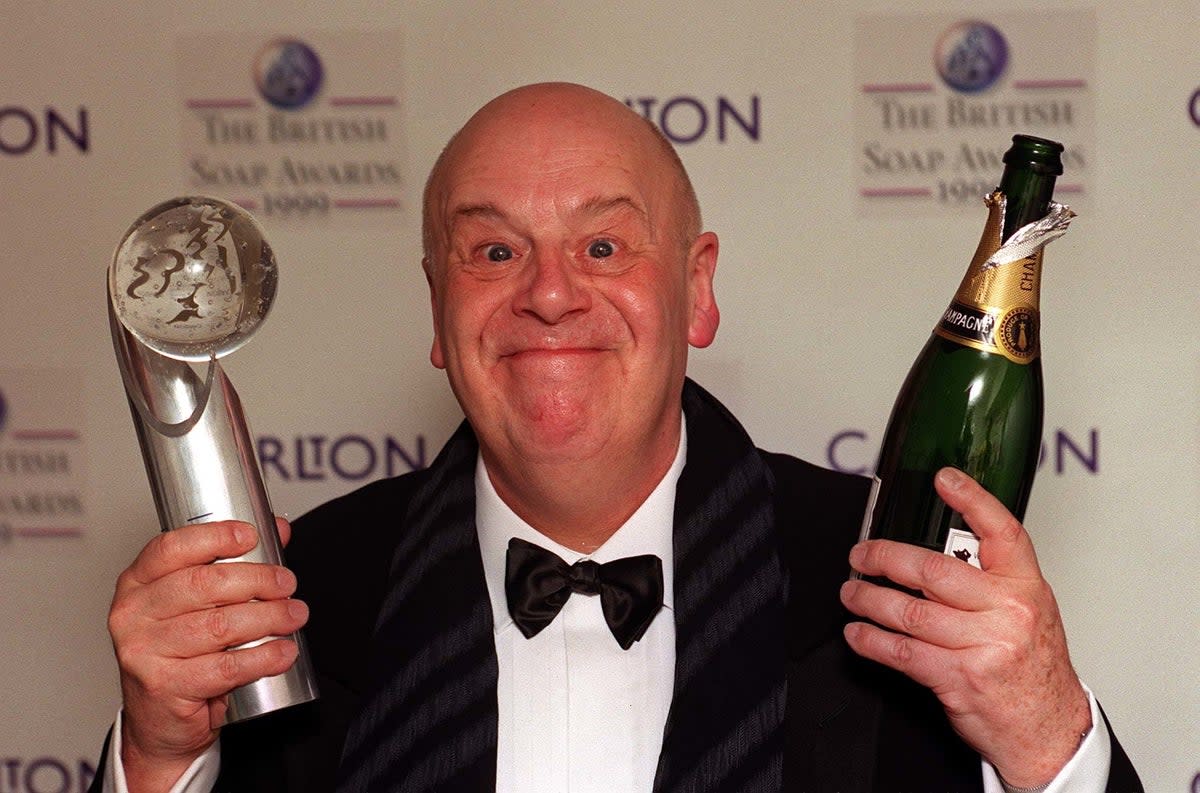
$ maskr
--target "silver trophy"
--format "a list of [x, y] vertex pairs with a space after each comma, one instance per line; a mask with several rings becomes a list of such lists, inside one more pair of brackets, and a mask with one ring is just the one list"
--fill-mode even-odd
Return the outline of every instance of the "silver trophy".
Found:
[[[257, 526], [260, 541], [250, 553], [233, 561], [282, 564], [281, 548], [273, 516], [239, 398], [217, 360], [247, 342], [269, 311], [277, 287], [277, 265], [260, 227], [248, 213], [229, 202], [207, 197], [180, 197], [157, 205], [136, 220], [121, 240], [108, 272], [109, 314], [114, 345], [163, 531], [193, 523], [235, 519]], [[234, 690], [229, 696], [226, 723], [237, 722], [317, 698], [316, 684], [300, 633], [291, 636], [301, 650], [293, 667], [283, 674], [262, 679]]]

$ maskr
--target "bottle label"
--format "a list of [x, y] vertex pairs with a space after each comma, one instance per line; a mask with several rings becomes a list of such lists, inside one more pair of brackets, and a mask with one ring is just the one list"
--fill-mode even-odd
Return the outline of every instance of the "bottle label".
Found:
[[996, 308], [973, 306], [955, 301], [949, 306], [935, 330], [939, 336], [975, 349], [1003, 355], [1016, 363], [1027, 364], [1036, 359], [1040, 351], [1039, 328], [1040, 320], [1038, 310], [1029, 306], [1021, 305], [1013, 306], [1006, 311]]
[[[1069, 219], [1049, 223], [1055, 215], [1019, 230], [1002, 247], [1000, 237], [1006, 203], [1005, 196], [998, 191], [987, 198], [989, 215], [975, 256], [953, 300], [934, 330], [937, 335], [960, 344], [989, 353], [999, 354], [1018, 364], [1029, 364], [1040, 355], [1039, 313], [1038, 309], [1043, 247], [1048, 240], [1061, 233]], [[1063, 206], [1065, 214], [1072, 214]]]
[[944, 549], [945, 554], [954, 556], [977, 568], [982, 569], [978, 556], [980, 542], [977, 536], [971, 532], [966, 530], [950, 528]]

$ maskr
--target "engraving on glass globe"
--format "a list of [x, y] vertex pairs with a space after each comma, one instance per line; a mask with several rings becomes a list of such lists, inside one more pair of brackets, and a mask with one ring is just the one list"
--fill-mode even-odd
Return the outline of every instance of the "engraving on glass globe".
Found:
[[242, 346], [269, 312], [277, 285], [276, 262], [259, 226], [249, 214], [232, 203], [209, 197], [176, 198], [155, 206], [135, 221], [119, 244], [109, 271], [110, 299], [119, 321], [140, 341], [157, 352], [180, 360], [199, 361], [226, 354]]

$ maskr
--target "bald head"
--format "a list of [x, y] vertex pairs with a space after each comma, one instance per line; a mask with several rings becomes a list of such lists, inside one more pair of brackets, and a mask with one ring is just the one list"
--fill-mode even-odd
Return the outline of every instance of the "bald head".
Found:
[[588, 87], [567, 83], [542, 83], [520, 87], [503, 94], [487, 103], [452, 137], [436, 161], [425, 186], [423, 205], [423, 243], [426, 260], [434, 264], [445, 250], [444, 205], [449, 182], [479, 164], [475, 156], [482, 143], [495, 152], [498, 139], [509, 138], [520, 144], [527, 160], [508, 163], [511, 168], [535, 167], [534, 159], [552, 162], [563, 150], [568, 150], [583, 136], [602, 139], [614, 150], [635, 151], [649, 178], [667, 180], [672, 185], [671, 234], [684, 251], [701, 231], [700, 208], [694, 189], [675, 149], [656, 126], [613, 98]]

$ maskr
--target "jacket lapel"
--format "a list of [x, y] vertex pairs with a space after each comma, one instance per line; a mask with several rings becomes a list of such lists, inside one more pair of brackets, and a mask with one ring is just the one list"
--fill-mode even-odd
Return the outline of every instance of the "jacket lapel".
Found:
[[784, 707], [786, 696], [785, 574], [779, 557], [772, 510], [772, 477], [744, 430], [719, 402], [689, 380], [682, 397], [688, 429], [688, 459], [677, 488], [674, 521], [676, 656], [675, 688], [655, 782], [655, 791], [773, 791], [781, 788]]
[[363, 707], [350, 728], [342, 756], [339, 793], [375, 791], [494, 790], [498, 720], [496, 690], [498, 667], [494, 646], [493, 623], [475, 527], [474, 473], [478, 443], [464, 422], [433, 463], [429, 480], [415, 495], [402, 524], [406, 529], [395, 550], [387, 595], [381, 608], [371, 649], [370, 686]]

